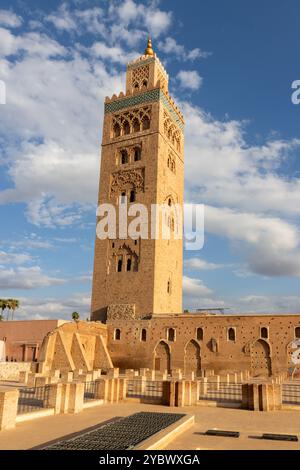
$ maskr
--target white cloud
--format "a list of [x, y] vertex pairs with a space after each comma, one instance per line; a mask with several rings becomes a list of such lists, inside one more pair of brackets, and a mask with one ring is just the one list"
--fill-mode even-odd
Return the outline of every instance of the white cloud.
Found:
[[213, 270], [220, 269], [224, 267], [224, 265], [209, 262], [203, 259], [199, 258], [189, 258], [185, 260], [184, 261], [184, 266], [186, 269], [197, 270]]
[[20, 308], [16, 310], [15, 317], [17, 319], [60, 319], [71, 320], [71, 315], [74, 310], [80, 313], [80, 318], [84, 320], [89, 317], [90, 311], [90, 293], [75, 293], [69, 298], [60, 299], [56, 298], [32, 298], [20, 297]]
[[49, 38], [45, 35], [37, 32], [31, 32], [20, 35], [17, 36], [7, 29], [3, 28], [0, 28], [0, 54], [4, 57], [16, 54], [20, 52], [24, 52], [29, 56], [37, 56], [41, 59], [59, 56], [63, 56], [67, 54], [67, 50], [56, 41]]
[[180, 70], [177, 75], [177, 79], [181, 88], [193, 90], [196, 90], [200, 88], [202, 84], [203, 79], [200, 76], [196, 70], [192, 71]]
[[[253, 213], [244, 213], [225, 208], [220, 208], [205, 206], [205, 231], [227, 238], [234, 243], [236, 251], [247, 260], [249, 269], [258, 274], [269, 276], [300, 276], [300, 260], [299, 231], [297, 226], [284, 221], [283, 219], [268, 217]], [[241, 245], [235, 244], [241, 242]]]
[[150, 8], [149, 12], [146, 8], [145, 21], [145, 23], [148, 28], [149, 32], [155, 37], [158, 37], [162, 32], [166, 32], [170, 26], [172, 21], [172, 16], [171, 12], [165, 12], [158, 10], [151, 10]]
[[195, 59], [202, 58], [207, 58], [210, 54], [210, 53], [203, 51], [199, 48], [195, 48], [189, 51], [182, 45], [178, 44], [175, 39], [171, 37], [167, 37], [164, 41], [159, 42], [158, 46], [160, 51], [161, 50], [170, 56], [170, 58], [177, 58], [185, 61], [188, 60], [194, 61]]
[[13, 28], [19, 27], [22, 23], [23, 22], [22, 18], [14, 13], [13, 11], [9, 10], [5, 10], [1, 9], [0, 12], [0, 25], [8, 27]]
[[237, 300], [235, 310], [236, 312], [247, 313], [269, 314], [280, 313], [300, 313], [300, 297], [296, 295], [296, 296], [260, 295], [254, 295], [245, 296]]
[[26, 263], [32, 260], [31, 256], [27, 254], [17, 253], [12, 253], [1, 251], [0, 252], [0, 266], [3, 265], [21, 265]]
[[73, 17], [72, 13], [70, 12], [66, 3], [61, 4], [56, 12], [51, 14], [46, 17], [47, 21], [52, 23], [57, 29], [62, 30], [68, 31], [75, 30], [76, 28], [76, 22]]
[[115, 63], [126, 64], [130, 61], [136, 58], [139, 54], [136, 52], [125, 52], [122, 48], [118, 46], [112, 47], [107, 46], [104, 42], [97, 42], [92, 45], [90, 50], [95, 57], [99, 57], [104, 60], [110, 60]]
[[[148, 5], [144, 5], [140, 3], [136, 3], [132, 0], [125, 0], [121, 5], [117, 7], [116, 11], [118, 15], [120, 24], [124, 24], [128, 25], [133, 22], [136, 24], [141, 23], [141, 26], [145, 25], [149, 32], [153, 37], [157, 37], [161, 34], [167, 31], [170, 26], [172, 22], [172, 13], [163, 11], [156, 7], [155, 3], [149, 3]], [[111, 7], [111, 12], [115, 11]]]
[[59, 278], [51, 277], [43, 273], [39, 266], [27, 267], [21, 267], [5, 269], [0, 269], [0, 289], [31, 289], [51, 286], [54, 285], [60, 285], [65, 284], [66, 280]]
[[184, 308], [191, 310], [211, 308], [224, 308], [225, 304], [223, 300], [215, 298], [213, 290], [206, 286], [200, 279], [196, 278], [192, 278], [187, 276], [183, 276], [183, 298]]
[[203, 283], [200, 279], [196, 278], [192, 278], [187, 276], [183, 276], [183, 289], [184, 295], [188, 295], [193, 297], [197, 296], [201, 297], [204, 295], [206, 296], [212, 294], [213, 291], [209, 288], [203, 284]]
[[217, 205], [261, 213], [265, 211], [283, 215], [300, 213], [300, 179], [295, 177], [289, 178], [277, 172], [281, 165], [286, 162], [290, 155], [294, 152], [299, 152], [300, 146], [300, 139], [282, 140], [274, 140], [266, 141], [262, 146], [249, 146], [245, 138], [246, 132], [245, 123], [233, 120], [225, 121], [217, 121], [200, 109], [185, 102], [181, 105], [186, 122], [185, 147], [185, 173], [189, 198], [195, 201], [200, 201], [213, 205]]

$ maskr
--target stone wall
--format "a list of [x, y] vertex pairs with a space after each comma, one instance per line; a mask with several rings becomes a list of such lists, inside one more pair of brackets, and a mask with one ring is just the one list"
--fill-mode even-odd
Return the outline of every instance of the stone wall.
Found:
[[[172, 369], [179, 368], [183, 370], [213, 369], [216, 373], [245, 370], [251, 370], [254, 376], [271, 375], [284, 372], [293, 367], [291, 360], [293, 351], [291, 347], [300, 329], [300, 315], [219, 315], [184, 314], [180, 315], [166, 315], [154, 316], [149, 320], [115, 320], [108, 322], [108, 349], [115, 367], [137, 369], [147, 367], [151, 369], [166, 368], [166, 364]], [[116, 329], [120, 330], [116, 338]]]
[[31, 363], [27, 362], [0, 362], [0, 381], [18, 381], [19, 379], [19, 372], [26, 371], [30, 371], [31, 367]]

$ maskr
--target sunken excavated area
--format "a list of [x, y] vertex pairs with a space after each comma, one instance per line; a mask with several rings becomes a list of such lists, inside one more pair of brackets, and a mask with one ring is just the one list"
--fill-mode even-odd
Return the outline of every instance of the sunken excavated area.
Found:
[[107, 424], [101, 425], [97, 428], [87, 432], [83, 432], [75, 437], [69, 439], [65, 439], [43, 448], [43, 450], [126, 450], [133, 449], [136, 445], [149, 438], [155, 434], [173, 424], [185, 416], [184, 414], [149, 412], [140, 412]]

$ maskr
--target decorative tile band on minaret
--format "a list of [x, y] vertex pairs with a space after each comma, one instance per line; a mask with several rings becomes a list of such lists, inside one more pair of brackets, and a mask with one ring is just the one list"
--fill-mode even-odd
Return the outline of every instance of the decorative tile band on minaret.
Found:
[[169, 103], [168, 99], [165, 94], [161, 89], [157, 88], [150, 91], [128, 97], [123, 98], [109, 103], [105, 103], [105, 114], [112, 113], [134, 106], [150, 102], [154, 102], [161, 101], [171, 115], [173, 119], [179, 127], [183, 130], [184, 128], [184, 124], [172, 107]]

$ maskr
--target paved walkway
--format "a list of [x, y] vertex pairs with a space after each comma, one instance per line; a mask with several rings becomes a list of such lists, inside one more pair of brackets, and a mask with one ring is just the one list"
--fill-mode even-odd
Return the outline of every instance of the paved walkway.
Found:
[[[264, 432], [297, 434], [300, 438], [300, 411], [259, 412], [211, 407], [196, 407], [174, 408], [161, 406], [132, 403], [122, 403], [124, 404], [104, 405], [90, 408], [76, 415], [60, 415], [42, 418], [18, 424], [14, 430], [0, 431], [0, 449], [27, 449], [41, 445], [81, 431], [117, 417], [126, 416], [139, 411], [182, 412], [195, 415], [195, 425], [189, 430], [169, 444], [168, 449], [241, 449], [290, 449], [300, 450], [300, 442], [263, 441], [256, 438]], [[203, 436], [206, 429], [217, 428], [226, 430], [241, 431], [240, 439]]]

